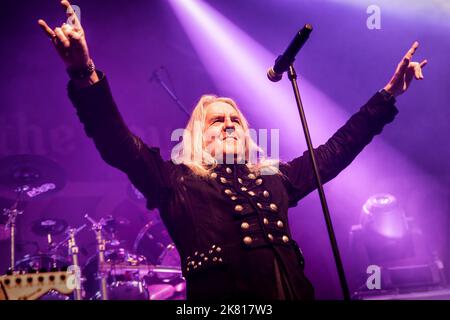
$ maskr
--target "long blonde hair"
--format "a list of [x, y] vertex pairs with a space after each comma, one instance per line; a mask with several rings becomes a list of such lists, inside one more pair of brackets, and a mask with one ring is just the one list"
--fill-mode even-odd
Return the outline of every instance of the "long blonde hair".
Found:
[[[218, 160], [205, 150], [205, 143], [203, 133], [205, 129], [206, 110], [209, 105], [215, 102], [223, 102], [233, 107], [236, 111], [241, 121], [241, 124], [245, 134], [245, 163], [251, 172], [258, 174], [279, 174], [278, 166], [279, 160], [269, 159], [265, 158], [264, 151], [256, 143], [249, 133], [249, 124], [233, 99], [225, 97], [219, 97], [215, 95], [203, 95], [197, 103], [183, 132], [183, 140], [179, 145], [178, 151], [172, 154], [172, 159], [177, 163], [182, 163], [189, 167], [195, 175], [203, 177], [209, 176], [210, 174], [218, 164]], [[259, 153], [259, 159], [253, 159], [250, 155]]]

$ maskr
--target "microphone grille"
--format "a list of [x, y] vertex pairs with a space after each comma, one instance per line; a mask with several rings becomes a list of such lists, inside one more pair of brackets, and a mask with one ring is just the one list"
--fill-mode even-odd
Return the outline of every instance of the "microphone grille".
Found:
[[282, 73], [281, 75], [277, 73], [273, 70], [273, 67], [270, 67], [267, 72], [267, 76], [269, 80], [273, 82], [277, 82], [281, 80], [282, 78]]

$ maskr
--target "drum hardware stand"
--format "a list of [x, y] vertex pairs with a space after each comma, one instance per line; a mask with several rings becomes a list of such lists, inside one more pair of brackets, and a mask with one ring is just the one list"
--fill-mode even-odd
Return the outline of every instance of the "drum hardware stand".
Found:
[[8, 209], [3, 209], [3, 214], [8, 216], [8, 220], [5, 225], [5, 229], [10, 228], [10, 240], [11, 244], [10, 251], [10, 272], [14, 272], [15, 264], [15, 247], [16, 225], [16, 220], [17, 216], [23, 214], [24, 211], [19, 211], [17, 208], [20, 202], [20, 199], [24, 191], [30, 190], [28, 185], [24, 185], [19, 187], [14, 190], [17, 194], [17, 198], [13, 205]]
[[55, 252], [56, 247], [54, 241], [53, 243], [53, 238], [51, 234], [49, 232], [47, 235], [48, 248], [48, 252], [52, 254], [51, 259], [52, 257], [52, 264], [51, 268], [56, 268], [57, 266], [54, 254]]
[[96, 233], [97, 247], [99, 272], [98, 276], [100, 284], [100, 294], [102, 300], [108, 300], [107, 281], [107, 277], [106, 273], [99, 268], [105, 263], [105, 256], [106, 242], [102, 235], [102, 229], [103, 223], [102, 218], [99, 223], [94, 220], [86, 214], [84, 217], [89, 221], [90, 221], [92, 225], [92, 230]]
[[70, 233], [72, 229], [74, 233], [73, 234], [74, 236], [84, 229], [86, 226], [86, 224], [85, 224], [80, 227], [76, 229], [69, 228], [65, 233], [69, 235], [67, 237], [57, 244], [53, 246], [53, 251], [57, 251], [60, 247], [66, 245], [71, 238], [71, 234]]
[[82, 280], [81, 278], [81, 274], [78, 257], [79, 249], [76, 243], [75, 236], [77, 234], [85, 228], [87, 224], [85, 224], [80, 227], [75, 229], [76, 228], [70, 228], [66, 231], [67, 237], [57, 244], [53, 244], [51, 249], [54, 253], [63, 245], [67, 244], [68, 248], [68, 254], [72, 256], [72, 265], [74, 268], [76, 279], [77, 283], [76, 288], [74, 292], [74, 300], [82, 300], [82, 296], [81, 291], [80, 284]]
[[51, 234], [49, 232], [47, 235], [48, 248], [48, 252], [51, 253], [51, 257], [52, 261], [51, 269], [57, 268], [57, 264], [54, 253], [55, 253], [55, 243], [53, 242], [53, 238]]
[[[68, 230], [69, 234], [69, 238], [68, 243], [69, 253], [72, 257], [72, 263], [75, 268], [75, 272], [76, 276], [81, 275], [81, 272], [79, 272], [80, 268], [79, 269], [78, 255], [79, 249], [77, 245], [76, 246], [75, 234], [79, 231], [76, 229], [71, 228]], [[79, 278], [75, 280], [76, 282], [76, 287], [74, 292], [74, 296], [75, 300], [82, 300], [81, 290], [80, 283], [81, 283], [81, 279]], [[85, 224], [83, 227], [84, 228]]]
[[49, 251], [52, 251], [54, 247], [53, 238], [52, 240], [52, 236], [49, 232], [47, 235], [47, 240]]

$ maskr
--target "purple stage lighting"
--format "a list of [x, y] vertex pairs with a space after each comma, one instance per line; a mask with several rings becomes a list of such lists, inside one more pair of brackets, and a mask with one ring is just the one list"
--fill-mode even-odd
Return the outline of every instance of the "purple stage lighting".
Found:
[[382, 194], [378, 195], [375, 195], [369, 198], [363, 206], [361, 218], [361, 225], [365, 228], [369, 228], [376, 232], [389, 238], [402, 238], [407, 231], [407, 221], [403, 209], [398, 204], [397, 200], [393, 195], [387, 194]]

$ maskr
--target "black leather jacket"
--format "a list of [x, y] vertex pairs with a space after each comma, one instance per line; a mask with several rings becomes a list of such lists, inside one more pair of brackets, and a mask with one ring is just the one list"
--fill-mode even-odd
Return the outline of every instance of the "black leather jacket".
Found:
[[[77, 91], [69, 82], [69, 95], [88, 136], [92, 138], [103, 159], [110, 165], [123, 171], [146, 198], [148, 209], [157, 208], [181, 256], [183, 274], [187, 282], [187, 299], [228, 299], [232, 298], [281, 299], [313, 299], [314, 289], [303, 273], [304, 260], [300, 250], [291, 236], [288, 218], [288, 208], [296, 206], [298, 201], [316, 188], [313, 172], [307, 152], [289, 162], [280, 165], [281, 175], [253, 176], [245, 165], [218, 165], [209, 179], [195, 177], [186, 166], [163, 160], [158, 149], [146, 146], [139, 137], [133, 135], [123, 121], [112, 97], [106, 77], [100, 72], [101, 81], [91, 86]], [[394, 105], [383, 97], [380, 93], [376, 93], [357, 113], [324, 144], [315, 149], [319, 169], [324, 183], [330, 180], [343, 170], [386, 124], [392, 121], [398, 112]]]

